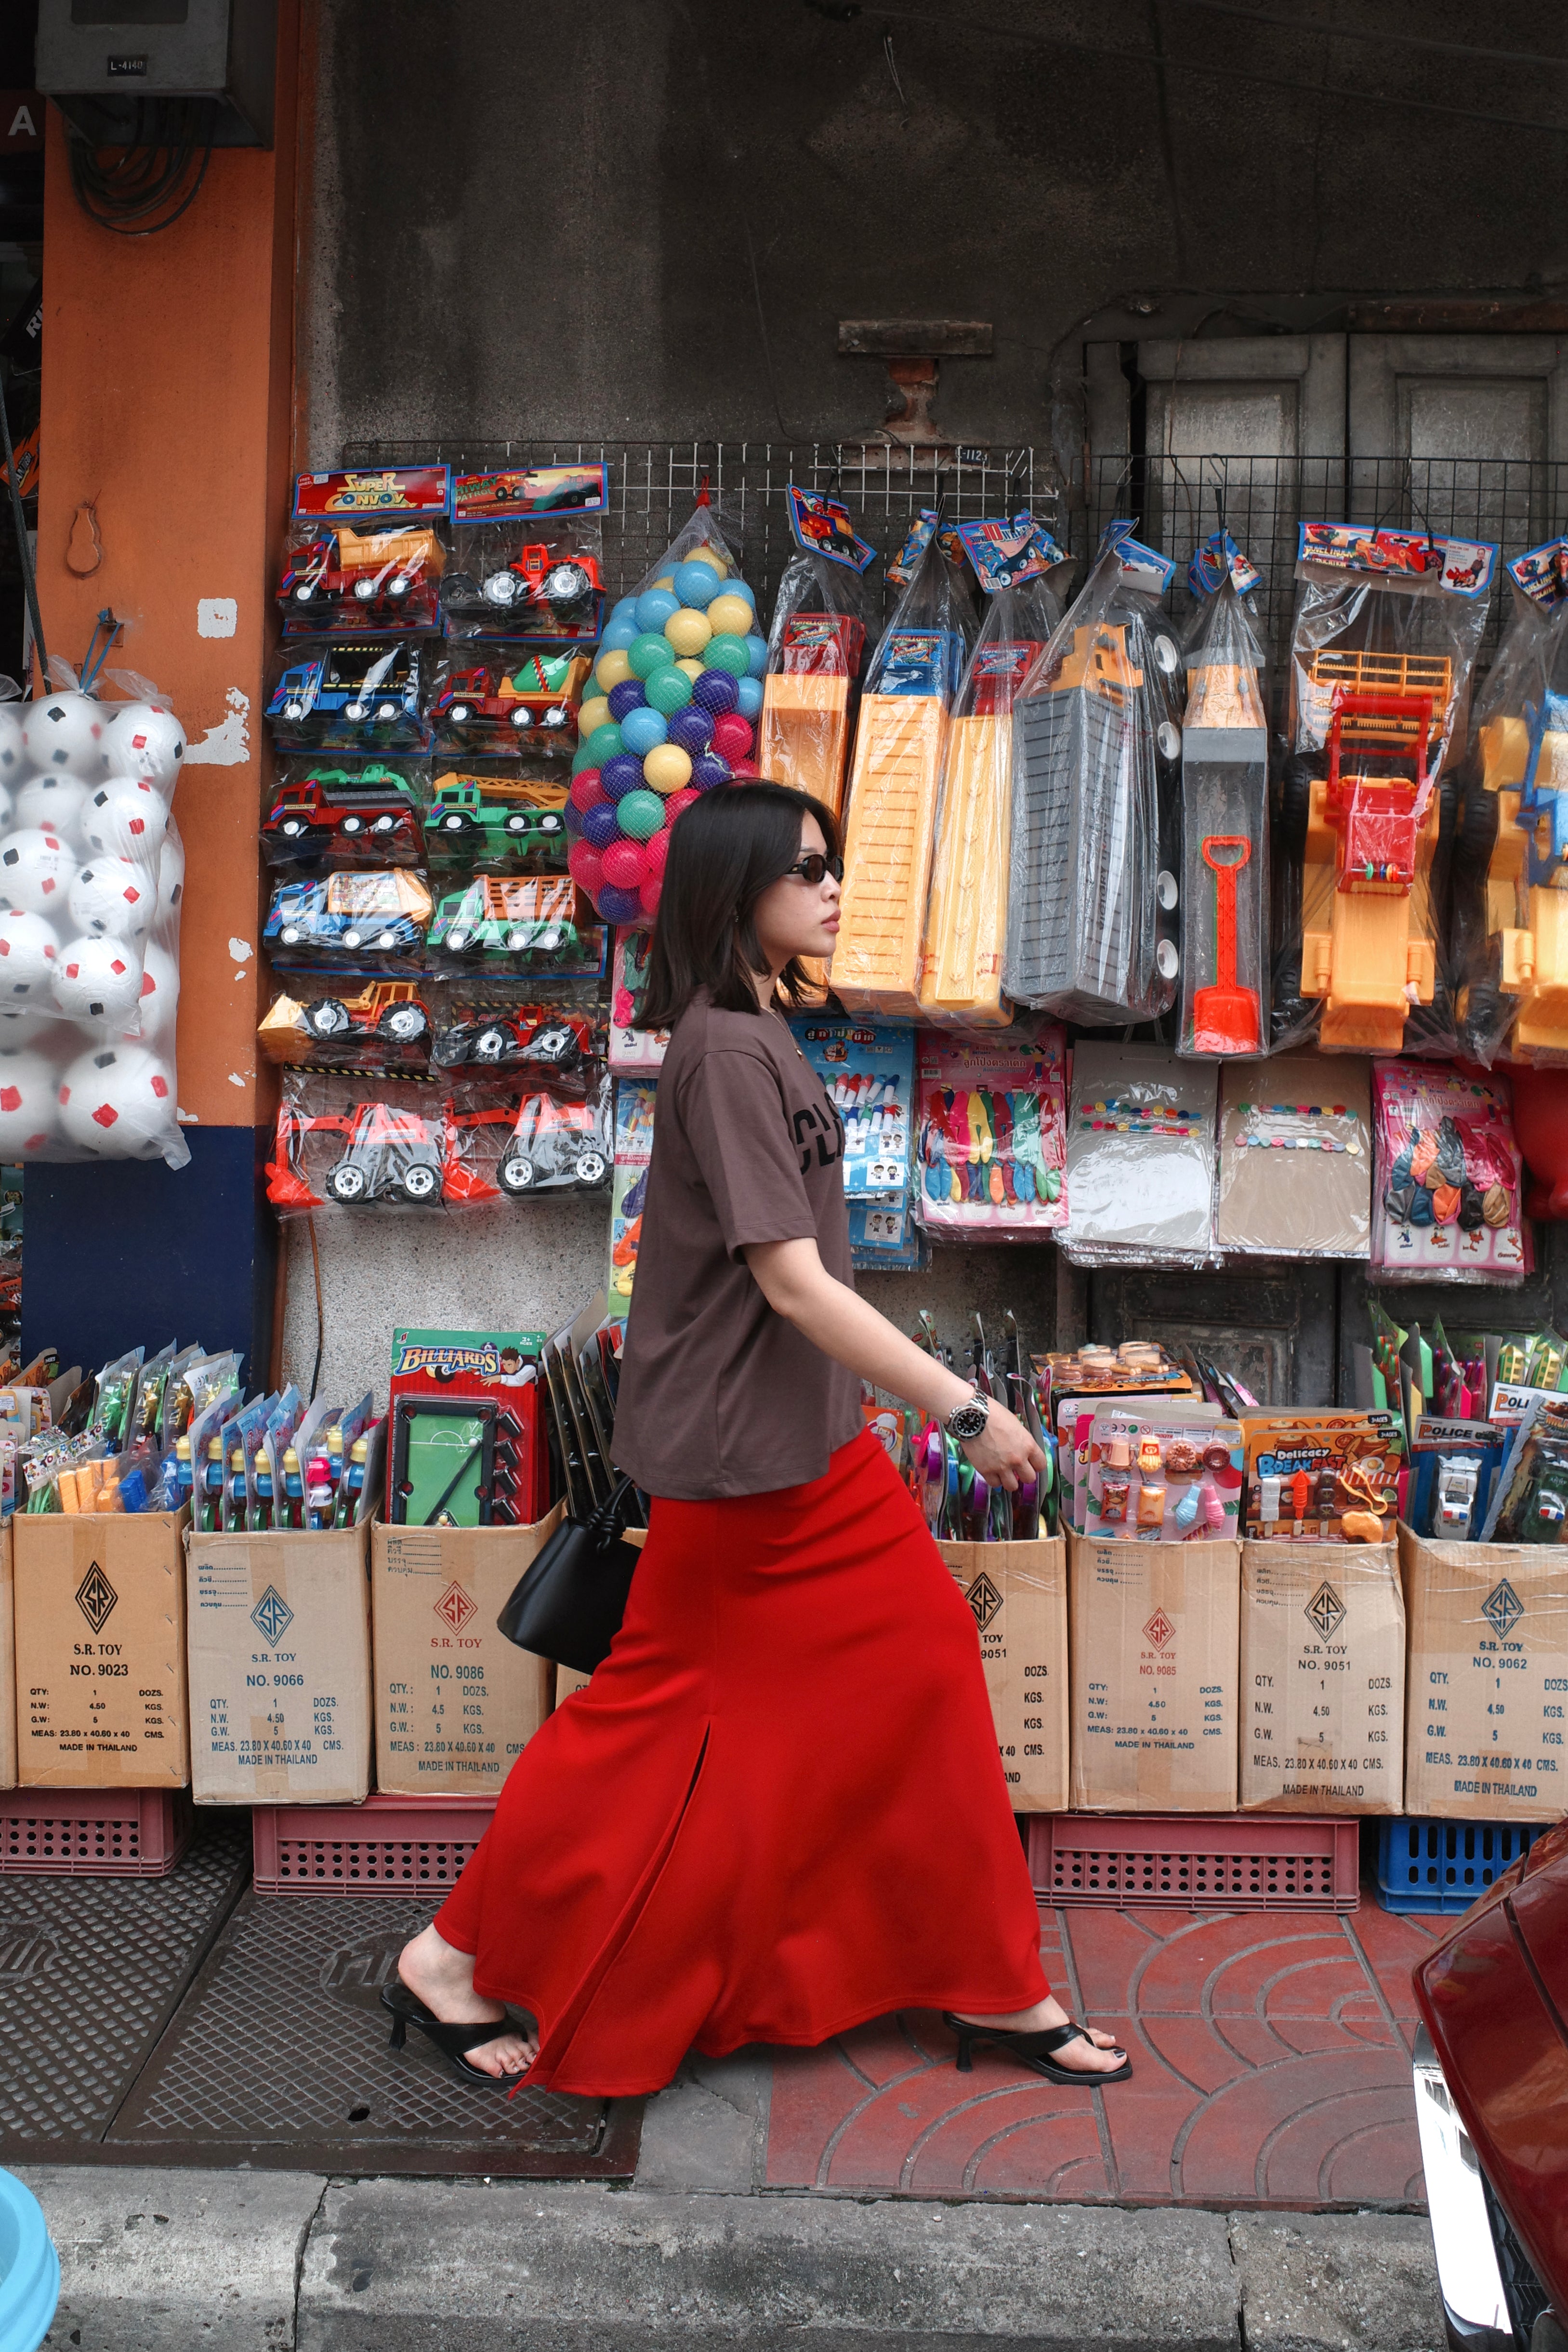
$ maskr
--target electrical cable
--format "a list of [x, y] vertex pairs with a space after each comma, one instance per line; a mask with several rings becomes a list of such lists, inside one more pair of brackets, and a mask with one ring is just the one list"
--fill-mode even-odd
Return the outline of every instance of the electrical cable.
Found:
[[1504, 63], [1562, 68], [1568, 66], [1568, 56], [1506, 50], [1385, 29], [1331, 24], [1325, 20], [1304, 17], [1291, 17], [1233, 4], [1233, 0], [1176, 0], [1176, 5], [1194, 5], [1245, 21], [1266, 24], [1298, 33], [1326, 35], [1333, 38], [1416, 48]]
[[0, 434], [19, 561], [37, 656], [38, 673], [47, 692], [48, 680], [47, 660], [32, 555], [25, 519], [5, 394], [4, 379], [0, 376]]
[[170, 100], [151, 108], [140, 103], [132, 122], [132, 138], [111, 164], [99, 162], [99, 144], [76, 124], [68, 121], [68, 149], [73, 189], [81, 209], [102, 228], [123, 236], [148, 236], [172, 226], [190, 206], [204, 184], [213, 150], [214, 112], [209, 100]]

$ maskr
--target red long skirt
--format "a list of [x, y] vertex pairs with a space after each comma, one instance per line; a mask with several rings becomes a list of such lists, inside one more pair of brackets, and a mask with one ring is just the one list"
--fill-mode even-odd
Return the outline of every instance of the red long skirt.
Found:
[[1037, 1908], [1009, 1801], [971, 1612], [885, 1454], [869, 1431], [838, 1450], [821, 1479], [756, 1496], [702, 1502], [657, 1500], [622, 1631], [588, 1686], [564, 1702], [515, 1763], [486, 1833], [434, 1922], [444, 1939], [476, 1958], [476, 1990], [531, 2013], [542, 2041], [530, 2084], [597, 2096], [648, 2094], [667, 2085], [689, 2047], [715, 2056], [753, 2042], [811, 2046], [859, 2022], [910, 2006], [1005, 2014], [1045, 1998]]

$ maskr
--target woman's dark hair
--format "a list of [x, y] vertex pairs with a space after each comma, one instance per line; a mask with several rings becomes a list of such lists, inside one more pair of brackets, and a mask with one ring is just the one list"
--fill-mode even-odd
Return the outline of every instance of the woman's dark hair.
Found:
[[[800, 859], [802, 819], [815, 817], [830, 855], [840, 854], [838, 822], [827, 805], [806, 793], [768, 781], [713, 788], [684, 811], [673, 827], [651, 948], [640, 1023], [651, 1028], [673, 1028], [699, 987], [706, 987], [716, 1007], [755, 1013], [759, 1008], [752, 975], [766, 969], [753, 921], [758, 899]], [[799, 961], [791, 958], [779, 975], [779, 990], [789, 1003], [799, 1003], [809, 983]]]

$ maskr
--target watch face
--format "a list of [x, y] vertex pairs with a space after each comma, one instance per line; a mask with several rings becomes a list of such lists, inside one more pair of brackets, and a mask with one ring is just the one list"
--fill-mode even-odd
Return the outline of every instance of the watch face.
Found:
[[986, 1427], [988, 1416], [985, 1408], [977, 1403], [968, 1403], [956, 1408], [949, 1418], [948, 1426], [950, 1433], [960, 1440], [971, 1439], [981, 1433]]

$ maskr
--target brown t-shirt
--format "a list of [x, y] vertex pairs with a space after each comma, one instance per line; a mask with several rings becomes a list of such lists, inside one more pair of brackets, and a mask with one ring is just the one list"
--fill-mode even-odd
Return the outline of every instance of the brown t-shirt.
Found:
[[843, 1124], [780, 1015], [720, 1011], [700, 993], [677, 1023], [659, 1076], [652, 1157], [617, 1403], [613, 1449], [615, 1463], [653, 1496], [693, 1500], [753, 1494], [800, 1485], [824, 1475], [831, 1453], [861, 1431], [860, 1384], [771, 1308], [741, 1255], [746, 1244], [815, 1237], [826, 1271], [852, 1286], [842, 1167]]

